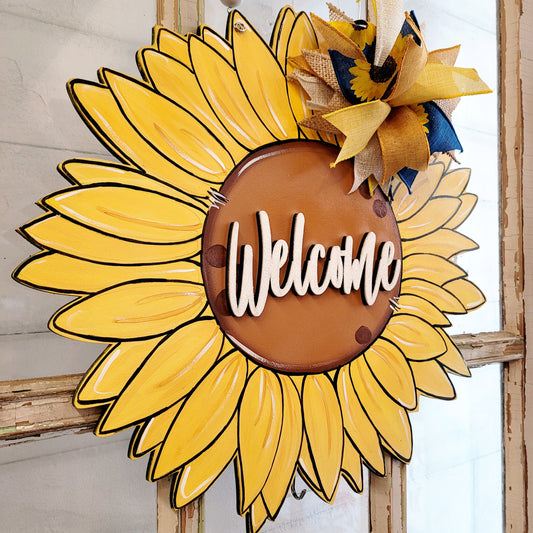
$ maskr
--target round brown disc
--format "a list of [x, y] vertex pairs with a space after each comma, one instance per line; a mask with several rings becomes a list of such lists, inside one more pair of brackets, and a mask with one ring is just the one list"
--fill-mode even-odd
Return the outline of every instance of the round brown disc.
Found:
[[[401, 242], [395, 218], [389, 203], [378, 188], [371, 197], [365, 182], [356, 193], [348, 194], [353, 182], [353, 164], [343, 162], [330, 169], [339, 149], [323, 143], [310, 141], [291, 141], [270, 146], [253, 153], [240, 163], [228, 177], [219, 192], [229, 201], [209, 210], [204, 229], [202, 252], [202, 271], [208, 299], [219, 325], [237, 347], [256, 362], [270, 368], [289, 373], [314, 373], [333, 369], [353, 359], [367, 348], [384, 329], [392, 313], [389, 299], [399, 295], [400, 282], [390, 291], [381, 290], [373, 305], [364, 305], [359, 290], [346, 294], [330, 286], [322, 295], [307, 294], [299, 296], [292, 292], [281, 298], [269, 294], [264, 310], [258, 318], [245, 313], [242, 317], [234, 316], [227, 301], [226, 278], [226, 263], [228, 235], [231, 222], [239, 221], [239, 247], [249, 243], [254, 248], [254, 271], [257, 279], [259, 240], [256, 214], [264, 210], [269, 216], [273, 242], [280, 239], [290, 242], [292, 220], [295, 214], [303, 213], [305, 217], [303, 244], [304, 258], [309, 246], [320, 243], [326, 248], [342, 245], [343, 237], [352, 235], [354, 242], [354, 259], [365, 233], [374, 232], [377, 238], [376, 250], [384, 241], [393, 241], [396, 259], [401, 259]], [[319, 276], [324, 263], [322, 259], [319, 265]]]

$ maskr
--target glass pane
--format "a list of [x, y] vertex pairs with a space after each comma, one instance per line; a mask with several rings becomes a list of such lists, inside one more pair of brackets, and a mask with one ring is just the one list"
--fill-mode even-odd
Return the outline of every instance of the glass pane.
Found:
[[70, 101], [64, 84], [74, 76], [96, 81], [97, 69], [105, 66], [139, 77], [135, 56], [136, 50], [151, 43], [151, 29], [156, 21], [156, 1], [150, 0], [136, 1], [134, 10], [128, 0], [101, 0], [90, 2], [83, 0], [28, 0], [17, 2], [0, 1], [0, 32], [2, 36], [0, 123], [0, 158], [2, 165], [0, 172], [0, 213], [2, 257], [0, 263], [0, 306], [2, 345], [0, 364], [3, 380], [86, 371], [102, 348], [98, 346], [61, 339], [47, 332], [47, 321], [54, 311], [69, 299], [32, 290], [10, 280], [11, 272], [25, 259], [39, 250], [15, 233], [16, 228], [43, 213], [34, 203], [42, 197], [70, 185], [55, 170], [59, 162], [76, 156], [109, 159], [109, 154], [84, 125]]
[[412, 463], [407, 467], [407, 515], [408, 533], [498, 533], [503, 531], [502, 460], [502, 428], [501, 365], [493, 364], [472, 371], [472, 379], [454, 379], [458, 399], [450, 403], [426, 398], [421, 399], [420, 412], [411, 415], [414, 446]]
[[0, 509], [2, 520], [1, 530], [20, 533], [27, 533], [39, 531], [89, 533], [144, 533], [156, 531], [156, 485], [146, 482], [144, 475], [146, 460], [130, 461], [124, 451], [127, 446], [128, 434], [120, 434], [110, 438], [97, 439], [93, 434], [81, 435], [71, 435], [0, 447], [0, 491], [2, 498]]
[[433, 0], [406, 0], [406, 8], [414, 11], [422, 27], [428, 51], [462, 44], [456, 66], [462, 67], [474, 67], [494, 93], [463, 98], [453, 114], [452, 121], [464, 150], [457, 154], [460, 164], [454, 166], [472, 168], [471, 178], [467, 190], [477, 195], [479, 200], [472, 214], [459, 230], [479, 244], [479, 250], [460, 255], [457, 263], [469, 273], [469, 279], [481, 288], [487, 300], [484, 306], [474, 312], [452, 318], [453, 333], [496, 331], [501, 328], [500, 305], [499, 237], [499, 165], [498, 108], [498, 51], [497, 28], [497, 0], [480, 3], [476, 0], [454, 0], [444, 3]]

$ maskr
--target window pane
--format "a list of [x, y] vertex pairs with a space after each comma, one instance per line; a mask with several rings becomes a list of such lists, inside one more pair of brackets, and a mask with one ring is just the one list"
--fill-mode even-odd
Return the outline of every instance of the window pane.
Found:
[[472, 379], [454, 378], [458, 398], [450, 403], [426, 398], [421, 399], [420, 411], [411, 416], [414, 446], [412, 463], [407, 467], [407, 515], [408, 533], [498, 533], [503, 531], [502, 458], [501, 365], [493, 364], [472, 371]]
[[26, 288], [10, 279], [11, 273], [22, 261], [39, 250], [15, 233], [15, 228], [44, 213], [34, 203], [42, 197], [70, 185], [56, 170], [58, 163], [72, 157], [112, 158], [83, 123], [70, 101], [65, 86], [69, 79], [77, 77], [96, 81], [98, 68], [105, 66], [139, 77], [134, 55], [138, 49], [151, 43], [151, 29], [156, 21], [156, 2], [152, 0], [137, 1], [134, 8], [128, 0], [101, 0], [89, 2], [82, 0], [33, 0], [16, 2], [1, 2], [0, 32], [2, 36], [2, 57], [0, 61], [0, 117], [0, 158], [2, 165], [0, 172], [0, 223], [2, 227], [0, 271], [1, 286], [0, 305], [2, 348], [0, 359], [3, 380], [81, 372], [87, 369], [101, 350], [99, 346], [62, 339], [47, 332], [47, 322], [52, 313], [70, 299]]
[[481, 4], [476, 0], [452, 0], [444, 3], [433, 0], [406, 0], [406, 8], [414, 11], [421, 24], [428, 50], [444, 48], [461, 44], [461, 49], [456, 66], [474, 68], [494, 92], [490, 94], [464, 97], [453, 114], [452, 121], [464, 150], [456, 155], [461, 165], [454, 165], [473, 169], [467, 191], [478, 195], [478, 203], [472, 214], [459, 230], [479, 244], [480, 249], [460, 256], [457, 263], [469, 273], [469, 279], [481, 288], [487, 300], [484, 306], [472, 313], [452, 318], [452, 333], [495, 331], [500, 329], [499, 216], [499, 149], [498, 126], [498, 51], [497, 28], [497, 0], [490, 0]]

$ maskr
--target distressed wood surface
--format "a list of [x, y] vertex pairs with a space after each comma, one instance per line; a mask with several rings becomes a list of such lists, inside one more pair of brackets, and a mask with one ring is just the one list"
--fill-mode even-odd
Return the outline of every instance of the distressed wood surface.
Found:
[[514, 361], [523, 358], [525, 350], [524, 341], [522, 338], [507, 332], [506, 331], [488, 333], [457, 335], [452, 338], [460, 350], [469, 367], [475, 367], [490, 363]]
[[[524, 132], [523, 116], [522, 83], [520, 77], [520, 28], [523, 5], [521, 0], [502, 0], [500, 4], [500, 67], [501, 107], [501, 170], [502, 248], [501, 253], [503, 320], [503, 329], [524, 337], [523, 292], [524, 287], [523, 272], [523, 197], [522, 199]], [[504, 418], [503, 422], [505, 503], [504, 508], [506, 533], [527, 531], [527, 492], [526, 462], [524, 439], [524, 411], [525, 407], [524, 386], [524, 360], [507, 363], [504, 369], [503, 382]]]

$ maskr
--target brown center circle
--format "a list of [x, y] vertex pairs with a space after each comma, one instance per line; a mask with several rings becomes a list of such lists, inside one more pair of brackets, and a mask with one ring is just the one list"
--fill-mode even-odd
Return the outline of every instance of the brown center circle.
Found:
[[[379, 188], [370, 196], [365, 183], [359, 192], [348, 194], [353, 182], [353, 163], [343, 162], [330, 169], [338, 154], [338, 149], [332, 145], [311, 141], [290, 141], [263, 148], [249, 155], [230, 173], [219, 192], [227, 199], [210, 208], [205, 224], [202, 245], [202, 273], [209, 303], [222, 330], [241, 351], [260, 364], [276, 370], [292, 373], [316, 373], [336, 368], [360, 355], [383, 331], [392, 313], [390, 299], [399, 296], [400, 281], [390, 291], [380, 290], [373, 305], [365, 304], [359, 290], [345, 293], [331, 286], [321, 295], [307, 293], [300, 297], [293, 290], [281, 298], [269, 293], [262, 313], [258, 317], [247, 313], [240, 317], [235, 316], [228, 301], [227, 278], [228, 237], [232, 223], [239, 222], [237, 263], [243, 245], [251, 245], [253, 252], [254, 287], [257, 287], [260, 258], [260, 243], [257, 214], [263, 210], [268, 215], [273, 243], [280, 239], [290, 243], [293, 220], [300, 212], [304, 215], [303, 258], [313, 245], [320, 244], [327, 250], [332, 247], [342, 247], [344, 238], [351, 236], [353, 240], [352, 260], [356, 259], [360, 245], [367, 233], [372, 232], [376, 235], [375, 272], [380, 245], [387, 241], [394, 243], [394, 259], [401, 259], [401, 242], [396, 221], [389, 203]], [[322, 274], [325, 258], [318, 261], [318, 276]], [[280, 272], [280, 283], [284, 280], [287, 264]]]

